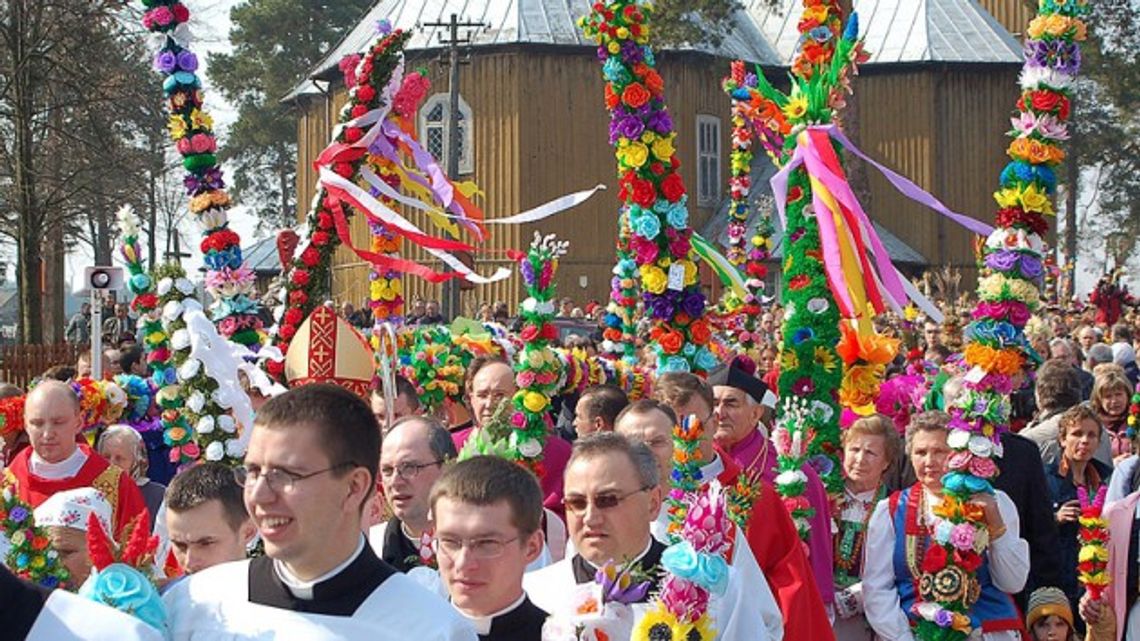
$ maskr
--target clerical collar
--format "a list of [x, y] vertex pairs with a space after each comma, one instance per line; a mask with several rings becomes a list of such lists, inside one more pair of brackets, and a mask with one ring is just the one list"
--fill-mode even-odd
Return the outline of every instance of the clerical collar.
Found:
[[329, 580], [339, 574], [355, 561], [363, 551], [367, 541], [362, 534], [358, 545], [353, 554], [343, 562], [324, 574], [310, 581], [301, 580], [286, 567], [284, 563], [274, 560], [274, 569], [281, 581], [292, 595], [298, 599], [313, 600], [313, 589], [316, 584]]
[[67, 458], [57, 463], [50, 463], [41, 458], [33, 451], [29, 459], [30, 472], [35, 476], [50, 480], [62, 480], [74, 477], [78, 474], [87, 460], [87, 455], [81, 448], [76, 447], [75, 451]]
[[708, 463], [700, 468], [701, 477], [704, 482], [709, 482], [719, 477], [724, 471], [724, 464], [719, 455], [714, 450], [713, 459]]
[[357, 551], [346, 567], [339, 567], [312, 582], [303, 582], [311, 598], [305, 599], [293, 586], [303, 583], [290, 574], [289, 579], [292, 585], [287, 585], [274, 560], [263, 556], [252, 559], [249, 563], [248, 588], [248, 599], [251, 603], [298, 612], [337, 616], [352, 616], [357, 610], [396, 570], [378, 558], [369, 545], [358, 545]]
[[494, 619], [512, 612], [522, 605], [526, 598], [526, 593], [522, 592], [517, 600], [507, 607], [488, 616], [474, 616], [467, 613], [453, 604], [459, 614], [469, 621], [479, 635], [489, 635]]

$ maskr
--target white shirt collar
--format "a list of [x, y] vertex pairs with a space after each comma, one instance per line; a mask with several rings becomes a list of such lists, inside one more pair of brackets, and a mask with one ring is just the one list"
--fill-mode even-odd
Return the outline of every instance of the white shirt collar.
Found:
[[87, 461], [87, 454], [77, 446], [75, 450], [67, 459], [57, 463], [51, 463], [46, 461], [33, 452], [29, 459], [30, 472], [36, 476], [51, 480], [61, 480], [75, 477]]
[[452, 604], [460, 614], [471, 623], [478, 635], [489, 635], [493, 622], [496, 617], [502, 616], [514, 610], [522, 604], [526, 598], [526, 593], [522, 592], [517, 600], [507, 607], [488, 616], [475, 616], [467, 613]]
[[701, 468], [702, 481], [706, 483], [710, 482], [718, 478], [720, 474], [724, 472], [724, 464], [719, 454], [714, 451], [712, 460]]
[[340, 564], [324, 574], [310, 581], [304, 581], [295, 576], [282, 562], [274, 560], [273, 565], [276, 573], [291, 594], [296, 598], [304, 600], [312, 600], [314, 586], [337, 575], [354, 562], [363, 551], [366, 543], [366, 538], [362, 535], [353, 554]]

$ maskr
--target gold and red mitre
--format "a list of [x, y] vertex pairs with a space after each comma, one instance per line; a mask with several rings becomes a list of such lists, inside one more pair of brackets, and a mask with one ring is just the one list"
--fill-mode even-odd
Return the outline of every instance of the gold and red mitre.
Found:
[[352, 391], [362, 398], [367, 398], [374, 371], [373, 352], [367, 340], [345, 320], [337, 316], [333, 309], [326, 305], [321, 305], [303, 322], [289, 346], [285, 360], [285, 374], [290, 388], [312, 383], [331, 383]]

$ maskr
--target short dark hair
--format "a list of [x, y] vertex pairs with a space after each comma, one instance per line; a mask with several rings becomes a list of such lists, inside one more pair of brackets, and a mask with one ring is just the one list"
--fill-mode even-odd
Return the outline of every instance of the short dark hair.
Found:
[[143, 359], [143, 350], [137, 346], [122, 349], [119, 358], [119, 364], [120, 368], [123, 373], [130, 373], [134, 366]]
[[656, 411], [666, 415], [673, 425], [678, 425], [677, 415], [670, 406], [660, 401], [653, 399], [639, 399], [626, 406], [618, 415], [614, 420], [615, 425], [622, 420], [625, 416], [630, 414], [643, 415]]
[[[411, 410], [416, 411], [421, 407], [418, 391], [413, 383], [403, 375], [398, 374], [394, 376], [395, 388], [397, 396], [404, 396], [408, 399], [408, 403]], [[371, 393], [379, 397], [383, 396], [383, 389], [380, 384], [379, 379], [375, 379], [371, 388]]]
[[637, 475], [642, 486], [648, 488], [657, 487], [659, 480], [659, 469], [654, 454], [644, 443], [631, 441], [624, 436], [613, 432], [594, 432], [574, 442], [567, 468], [579, 459], [590, 459], [610, 453], [619, 453], [625, 456]]
[[653, 396], [659, 400], [671, 406], [686, 404], [695, 397], [705, 402], [711, 412], [715, 407], [714, 395], [712, 389], [706, 381], [693, 374], [686, 372], [669, 372], [658, 377], [653, 390]]
[[168, 510], [179, 513], [188, 511], [211, 500], [218, 500], [222, 506], [227, 525], [235, 532], [249, 517], [243, 499], [243, 489], [236, 483], [233, 471], [230, 467], [218, 462], [203, 462], [179, 472], [171, 481], [165, 492], [165, 504]]
[[1111, 330], [1111, 334], [1113, 342], [1124, 342], [1131, 343], [1133, 339], [1133, 335], [1132, 328], [1127, 323], [1119, 322], [1112, 326]]
[[69, 365], [64, 365], [55, 365], [49, 368], [43, 373], [42, 378], [56, 380], [66, 382], [70, 381], [76, 378], [78, 373], [77, 369]]
[[588, 421], [600, 417], [611, 429], [618, 416], [629, 403], [626, 393], [618, 387], [608, 384], [592, 385], [582, 392], [581, 398], [586, 400], [585, 408]]
[[[356, 394], [335, 385], [323, 383], [314, 383], [294, 388], [269, 400], [256, 414], [255, 426], [271, 429], [285, 429], [308, 425], [319, 433], [317, 440], [333, 465], [348, 464], [367, 469], [374, 484], [376, 478], [380, 451], [380, 429], [369, 405]], [[333, 470], [334, 474], [343, 475], [344, 470]]]
[[407, 423], [417, 422], [426, 425], [429, 431], [428, 442], [429, 448], [436, 460], [445, 461], [454, 460], [458, 455], [458, 451], [450, 433], [441, 421], [433, 417], [425, 415], [413, 415], [400, 418], [391, 425], [386, 434], [391, 434], [392, 430]]
[[430, 505], [434, 513], [438, 499], [445, 498], [478, 506], [489, 506], [504, 501], [510, 506], [512, 523], [524, 537], [529, 536], [539, 529], [543, 512], [542, 492], [537, 479], [530, 471], [520, 465], [495, 456], [476, 456], [448, 467], [433, 486], [430, 495]]
[[1049, 359], [1037, 370], [1036, 393], [1040, 401], [1040, 409], [1047, 411], [1065, 410], [1076, 405], [1082, 401], [1078, 371], [1063, 359]]

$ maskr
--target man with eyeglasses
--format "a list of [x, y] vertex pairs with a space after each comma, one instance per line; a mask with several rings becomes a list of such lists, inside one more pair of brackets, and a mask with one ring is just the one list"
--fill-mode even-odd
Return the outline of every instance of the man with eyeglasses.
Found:
[[360, 531], [363, 508], [373, 490], [379, 452], [379, 429], [368, 405], [354, 393], [332, 384], [313, 384], [296, 388], [267, 402], [257, 415], [243, 465], [235, 470], [235, 480], [244, 487], [244, 502], [263, 539], [267, 556], [210, 567], [180, 582], [164, 595], [173, 640], [213, 638], [327, 641], [343, 639], [421, 639], [433, 641], [475, 640], [474, 630], [445, 603], [377, 557]]
[[[466, 371], [465, 390], [472, 417], [473, 427], [453, 433], [453, 438], [458, 449], [462, 449], [467, 439], [474, 430], [480, 429], [488, 422], [502, 403], [509, 402], [518, 389], [515, 380], [514, 370], [506, 360], [496, 356], [484, 356], [473, 359]], [[551, 432], [547, 436], [542, 453], [542, 461], [545, 472], [539, 479], [544, 498], [544, 506], [561, 516], [563, 511], [562, 498], [563, 494], [562, 481], [565, 466], [570, 454], [570, 443]]]
[[478, 456], [450, 466], [432, 488], [431, 505], [435, 520], [435, 545], [440, 573], [453, 606], [473, 624], [481, 641], [539, 641], [547, 613], [531, 603], [523, 590], [523, 576], [527, 566], [539, 558], [544, 544], [540, 524], [543, 509], [541, 491], [534, 476], [526, 469], [512, 462], [493, 456]]
[[[647, 611], [646, 603], [660, 588], [661, 558], [667, 546], [652, 537], [649, 526], [661, 506], [657, 463], [647, 447], [615, 433], [599, 432], [577, 440], [565, 475], [565, 502], [569, 532], [577, 553], [570, 558], [524, 576], [523, 585], [530, 599], [540, 608], [548, 612], [565, 611], [577, 591], [588, 588], [595, 580], [597, 570], [608, 563], [629, 564], [636, 573], [650, 577], [652, 585], [639, 604], [634, 605], [635, 624]], [[718, 639], [768, 641], [770, 637], [760, 609], [753, 606], [754, 596], [746, 598], [740, 573], [734, 568], [729, 568], [727, 586], [723, 594], [711, 596], [710, 607]]]
[[430, 558], [431, 524], [429, 513], [429, 497], [432, 486], [441, 475], [446, 462], [454, 460], [457, 453], [449, 432], [435, 419], [423, 416], [411, 416], [397, 421], [382, 441], [379, 470], [384, 499], [392, 515], [390, 519], [371, 528], [368, 536], [372, 547], [381, 558], [401, 572], [406, 573], [414, 567], [423, 565], [426, 557]]

